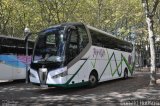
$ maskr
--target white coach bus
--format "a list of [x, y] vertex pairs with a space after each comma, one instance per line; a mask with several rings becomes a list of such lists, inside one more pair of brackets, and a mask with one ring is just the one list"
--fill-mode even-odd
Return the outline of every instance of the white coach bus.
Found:
[[35, 84], [42, 85], [60, 87], [73, 87], [85, 85], [87, 84], [93, 87], [97, 85], [97, 83], [110, 80], [121, 78], [126, 78], [130, 77], [133, 73], [134, 67], [134, 60], [133, 45], [129, 42], [118, 39], [112, 35], [103, 31], [97, 29], [93, 27], [85, 25], [82, 23], [67, 23], [53, 26], [38, 33], [38, 37], [35, 43], [32, 60], [30, 67], [29, 74], [30, 82]]

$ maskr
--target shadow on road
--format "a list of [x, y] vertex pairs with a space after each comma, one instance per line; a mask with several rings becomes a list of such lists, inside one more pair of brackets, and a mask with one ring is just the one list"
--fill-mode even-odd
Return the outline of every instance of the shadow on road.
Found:
[[25, 80], [16, 80], [12, 81], [0, 82], [0, 87], [3, 86], [15, 85], [16, 84], [25, 83]]
[[[120, 83], [123, 85], [122, 87], [124, 87], [124, 82], [125, 84], [127, 80], [127, 82], [129, 82], [135, 79], [133, 78], [135, 77], [131, 77], [126, 80], [122, 79], [117, 79], [103, 82], [99, 83], [96, 87], [92, 88], [91, 88], [88, 86], [76, 87], [72, 88], [68, 88], [54, 87], [50, 87], [47, 89], [40, 89], [36, 91], [37, 93], [49, 95], [65, 95], [63, 94], [68, 95], [80, 94], [82, 95], [91, 94], [96, 91], [98, 91], [97, 93], [107, 92], [106, 91], [105, 87], [106, 88], [109, 89], [108, 92], [111, 92], [116, 90], [117, 91], [121, 92], [123, 90], [121, 89], [117, 89]], [[114, 88], [111, 86], [115, 86]], [[127, 92], [126, 90], [125, 92]], [[81, 93], [82, 92], [84, 93]]]
[[[11, 100], [13, 100], [19, 104], [33, 105], [39, 106], [44, 105], [49, 106], [58, 105], [62, 106], [64, 105], [68, 106], [75, 105], [101, 105], [114, 104], [114, 105], [111, 106], [116, 106], [115, 104], [117, 104], [117, 106], [125, 101], [133, 99], [145, 99], [150, 97], [159, 98], [160, 93], [159, 90], [154, 89], [150, 88], [147, 88], [149, 83], [149, 74], [147, 73], [139, 73], [132, 77], [126, 80], [120, 79], [108, 81], [99, 84], [97, 87], [89, 89], [88, 87], [68, 88], [57, 88], [53, 87], [47, 88], [42, 88], [39, 86], [34, 85], [30, 84], [23, 84], [26, 82], [17, 81], [6, 83], [0, 84], [0, 92], [0, 99]], [[3, 87], [1, 87], [1, 86], [5, 86]]]

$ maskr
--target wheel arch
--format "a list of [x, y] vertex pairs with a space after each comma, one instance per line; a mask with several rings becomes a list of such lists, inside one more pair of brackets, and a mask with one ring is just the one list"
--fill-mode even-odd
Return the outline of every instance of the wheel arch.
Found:
[[124, 72], [126, 71], [128, 74], [128, 69], [129, 68], [125, 67]]
[[[123, 78], [126, 79], [129, 77], [128, 72], [128, 68], [126, 66], [123, 73]], [[127, 76], [126, 77], [126, 75], [127, 75]]]
[[88, 77], [89, 80], [89, 76], [92, 74], [96, 75], [97, 79], [99, 79], [99, 77], [98, 73], [96, 69], [93, 69], [90, 73]]

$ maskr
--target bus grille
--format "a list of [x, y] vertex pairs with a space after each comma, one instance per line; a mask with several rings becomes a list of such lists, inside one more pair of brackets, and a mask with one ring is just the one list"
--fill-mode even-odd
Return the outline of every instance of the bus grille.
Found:
[[47, 74], [48, 71], [47, 68], [41, 68], [40, 67], [39, 72], [40, 81], [42, 85], [46, 84]]

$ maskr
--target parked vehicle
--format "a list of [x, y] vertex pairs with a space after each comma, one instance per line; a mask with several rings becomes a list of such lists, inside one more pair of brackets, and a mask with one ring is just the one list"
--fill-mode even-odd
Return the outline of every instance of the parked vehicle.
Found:
[[[26, 57], [25, 52], [26, 54], [25, 45], [25, 41], [22, 39], [4, 36], [0, 36], [0, 80], [10, 80], [25, 79], [26, 77]], [[31, 57], [33, 49], [34, 42], [33, 41], [29, 41], [29, 56], [27, 58], [29, 64], [31, 61]]]

